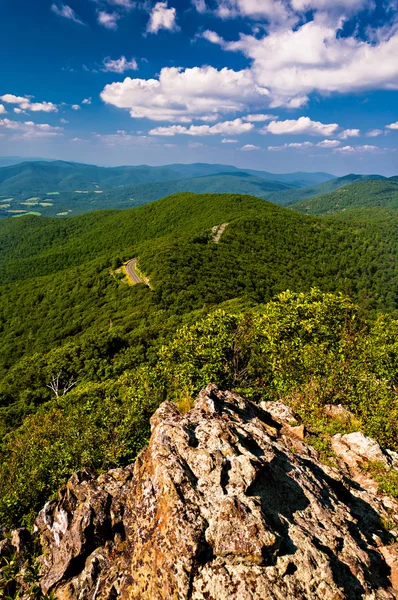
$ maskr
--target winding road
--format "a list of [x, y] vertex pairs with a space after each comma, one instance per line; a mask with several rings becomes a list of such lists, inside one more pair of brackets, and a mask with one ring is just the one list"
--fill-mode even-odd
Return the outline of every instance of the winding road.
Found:
[[141, 278], [138, 275], [135, 270], [135, 267], [137, 263], [137, 259], [132, 259], [132, 260], [128, 262], [125, 266], [127, 274], [132, 284], [136, 284], [141, 283], [143, 282]]

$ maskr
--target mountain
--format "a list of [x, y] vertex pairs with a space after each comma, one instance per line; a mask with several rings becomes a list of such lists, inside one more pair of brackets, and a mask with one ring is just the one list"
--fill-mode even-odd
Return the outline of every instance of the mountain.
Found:
[[[345, 404], [354, 412], [355, 426], [385, 446], [397, 450], [398, 428], [395, 414], [396, 342], [398, 299], [398, 217], [383, 221], [366, 222], [307, 216], [254, 197], [240, 195], [180, 193], [130, 210], [93, 212], [66, 219], [25, 217], [0, 221], [0, 524], [8, 526], [32, 525], [36, 512], [75, 471], [116, 469], [131, 464], [150, 437], [149, 418], [164, 400], [174, 401], [183, 413], [188, 411], [196, 394], [211, 381], [222, 388], [238, 391], [253, 402], [283, 400], [294, 407], [309, 430], [309, 440], [326, 459], [331, 461], [329, 433], [350, 433], [351, 424], [329, 424], [322, 412], [326, 404]], [[138, 260], [137, 270], [148, 278], [148, 284], [129, 285], [122, 265], [132, 258]], [[216, 244], [214, 230], [223, 224], [222, 235]], [[384, 486], [393, 486], [386, 471]]]
[[0, 157], [0, 168], [26, 162], [33, 162], [42, 161], [51, 162], [52, 159], [48, 159], [37, 157], [30, 157], [8, 156]]
[[325, 215], [358, 209], [379, 208], [398, 209], [398, 178], [393, 178], [376, 181], [364, 181], [351, 184], [341, 188], [336, 191], [296, 203], [291, 207], [295, 210], [305, 213], [315, 215]]
[[284, 206], [288, 206], [309, 198], [322, 195], [331, 192], [354, 182], [373, 180], [382, 180], [387, 179], [380, 175], [359, 175], [351, 174], [346, 176], [332, 179], [326, 182], [321, 183], [317, 185], [296, 190], [289, 190], [275, 193], [267, 196], [268, 200]]
[[251, 194], [262, 197], [266, 194], [290, 189], [327, 178], [328, 174], [316, 173], [312, 174], [298, 173], [277, 175], [259, 171], [247, 172], [237, 168], [223, 165], [194, 164], [190, 165], [175, 164], [162, 167], [147, 167], [149, 166], [107, 168], [61, 161], [44, 162], [38, 161], [12, 165], [0, 169], [0, 217], [15, 216], [31, 213], [47, 216], [63, 216], [101, 209], [113, 208], [117, 209], [128, 208], [156, 200], [165, 196], [182, 191], [198, 193], [219, 192]]

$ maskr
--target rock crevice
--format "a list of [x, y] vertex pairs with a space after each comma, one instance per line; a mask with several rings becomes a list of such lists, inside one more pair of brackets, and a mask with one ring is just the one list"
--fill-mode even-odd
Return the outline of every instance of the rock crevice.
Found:
[[382, 523], [398, 511], [398, 506], [392, 500], [388, 511], [380, 499], [358, 483], [319, 462], [317, 453], [297, 435], [295, 420], [284, 405], [257, 406], [238, 395], [209, 386], [200, 393], [193, 410], [182, 416], [173, 404], [165, 402], [152, 417], [150, 442], [131, 467], [111, 471], [97, 478], [86, 472], [73, 476], [57, 500], [47, 504], [38, 517], [36, 525], [43, 549], [41, 586], [44, 592], [53, 591], [59, 600], [110, 600], [115, 598], [145, 600], [295, 600], [299, 599], [330, 600], [388, 600], [398, 597], [395, 572], [398, 555]]

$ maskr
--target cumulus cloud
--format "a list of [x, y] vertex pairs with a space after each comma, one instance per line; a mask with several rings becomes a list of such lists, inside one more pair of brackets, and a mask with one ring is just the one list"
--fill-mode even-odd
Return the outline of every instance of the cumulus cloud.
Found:
[[224, 144], [234, 144], [238, 142], [239, 141], [235, 139], [225, 138], [223, 139], [222, 139], [221, 143]]
[[85, 105], [91, 105], [92, 103], [92, 98], [90, 97], [88, 98], [83, 99], [82, 104]]
[[209, 41], [220, 44], [225, 50], [240, 52], [252, 61], [251, 69], [256, 85], [269, 89], [272, 100], [271, 107], [284, 106], [295, 108], [304, 105], [311, 93], [316, 92], [324, 94], [336, 93], [340, 94], [375, 89], [398, 89], [398, 62], [395, 57], [398, 53], [398, 32], [396, 27], [386, 28], [379, 30], [375, 40], [365, 41], [354, 35], [345, 37], [340, 35], [341, 19], [324, 17], [315, 15], [314, 19], [296, 27], [275, 27], [262, 36], [241, 34], [238, 41], [226, 41], [218, 36], [208, 36]]
[[14, 104], [16, 104], [29, 103], [29, 99], [25, 97], [17, 96], [16, 96], [12, 94], [6, 94], [0, 97], [0, 99], [4, 102]]
[[247, 144], [240, 148], [241, 151], [253, 151], [260, 150], [260, 147], [251, 144]]
[[313, 121], [308, 117], [304, 117], [294, 120], [294, 119], [282, 121], [272, 121], [259, 132], [265, 134], [270, 133], [276, 135], [292, 134], [297, 135], [318, 135], [326, 137], [333, 136], [339, 128], [339, 125], [335, 123], [329, 124], [324, 124], [317, 121]]
[[232, 121], [221, 122], [212, 126], [206, 125], [200, 125], [198, 126], [192, 125], [188, 128], [180, 125], [174, 125], [166, 127], [159, 127], [149, 131], [149, 135], [158, 136], [168, 136], [181, 135], [200, 136], [215, 135], [219, 134], [224, 135], [236, 135], [250, 132], [255, 127], [250, 123], [246, 123], [242, 121], [243, 120], [239, 118]]
[[377, 137], [383, 134], [384, 133], [383, 130], [378, 129], [375, 129], [368, 131], [366, 134], [367, 137]]
[[393, 123], [392, 123], [386, 126], [387, 129], [394, 130], [398, 130], [398, 121]]
[[35, 124], [34, 122], [30, 121], [23, 122], [10, 120], [6, 118], [4, 119], [0, 119], [0, 128], [3, 128], [11, 133], [13, 137], [28, 139], [44, 137], [50, 137], [62, 135], [62, 128], [50, 126], [49, 124]]
[[323, 148], [327, 148], [328, 149], [337, 147], [341, 145], [341, 142], [337, 140], [331, 140], [327, 139], [317, 143], [317, 147]]
[[246, 116], [245, 115], [244, 120], [251, 122], [262, 122], [270, 120], [274, 120], [278, 118], [274, 115], [270, 114], [250, 114]]
[[167, 67], [162, 69], [158, 79], [134, 79], [127, 77], [124, 81], [108, 84], [101, 93], [102, 100], [109, 104], [130, 110], [130, 115], [134, 118], [140, 118], [145, 117], [153, 120], [177, 122], [189, 122], [195, 119], [207, 120], [215, 115], [242, 112], [249, 107], [268, 105], [268, 90], [257, 85], [254, 80], [252, 72], [248, 69], [237, 71], [225, 68], [219, 70], [210, 66], [183, 69], [174, 67]]
[[83, 21], [80, 20], [76, 15], [74, 11], [70, 6], [62, 4], [58, 5], [54, 3], [51, 7], [52, 11], [59, 16], [69, 19], [79, 24], [84, 25]]
[[199, 36], [214, 44], [216, 44], [223, 45], [224, 43], [223, 39], [215, 32], [210, 30], [206, 30]]
[[314, 143], [309, 141], [304, 142], [286, 143], [282, 145], [278, 146], [269, 146], [268, 149], [270, 151], [282, 151], [282, 150], [291, 148], [292, 149], [303, 150], [311, 148], [312, 148], [316, 145]]
[[366, 153], [379, 153], [384, 151], [380, 148], [373, 145], [367, 145], [355, 146], [353, 147], [348, 145], [343, 147], [334, 149], [335, 153], [345, 154]]
[[359, 137], [360, 135], [360, 130], [358, 129], [345, 129], [339, 134], [339, 138], [343, 140], [347, 139], [351, 137]]
[[131, 60], [127, 60], [125, 56], [122, 56], [118, 59], [113, 60], [109, 58], [104, 59], [103, 64], [103, 71], [108, 72], [124, 73], [125, 71], [132, 70], [137, 70], [138, 66], [137, 62], [133, 57]]
[[64, 124], [68, 124], [69, 122], [69, 121], [63, 118], [60, 118], [60, 123]]
[[5, 114], [7, 112], [3, 104], [0, 104], [0, 114]]
[[58, 110], [57, 106], [51, 102], [31, 102], [31, 99], [26, 97], [16, 96], [12, 94], [6, 94], [0, 97], [3, 102], [11, 104], [18, 104], [19, 111], [14, 108], [14, 112], [22, 112], [28, 110], [34, 112], [57, 112]]
[[108, 13], [104, 11], [99, 11], [97, 15], [97, 19], [98, 23], [108, 29], [115, 30], [117, 29], [117, 22], [120, 18], [120, 15], [117, 13]]
[[158, 33], [162, 29], [173, 31], [179, 29], [176, 22], [176, 10], [174, 7], [168, 8], [167, 0], [166, 2], [157, 2], [150, 13], [150, 17], [147, 29], [148, 33]]
[[72, 110], [77, 111], [81, 109], [81, 106], [77, 104], [74, 104], [71, 106]]
[[240, 16], [252, 18], [258, 20], [263, 20], [272, 23], [284, 23], [295, 24], [302, 15], [308, 11], [315, 11], [323, 13], [329, 13], [337, 16], [342, 15], [349, 16], [365, 8], [372, 10], [374, 9], [374, 4], [372, 0], [216, 0], [215, 3], [208, 0], [193, 0], [193, 4], [199, 13], [211, 12], [224, 19], [233, 18]]

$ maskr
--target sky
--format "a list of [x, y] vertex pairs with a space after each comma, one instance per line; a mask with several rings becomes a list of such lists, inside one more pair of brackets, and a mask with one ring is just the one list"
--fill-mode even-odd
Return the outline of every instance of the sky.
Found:
[[125, 0], [2, 0], [0, 30], [0, 156], [42, 157], [113, 166], [118, 165], [188, 163], [197, 162], [220, 163], [275, 172], [320, 171], [341, 175], [351, 172], [398, 175], [398, 0]]

